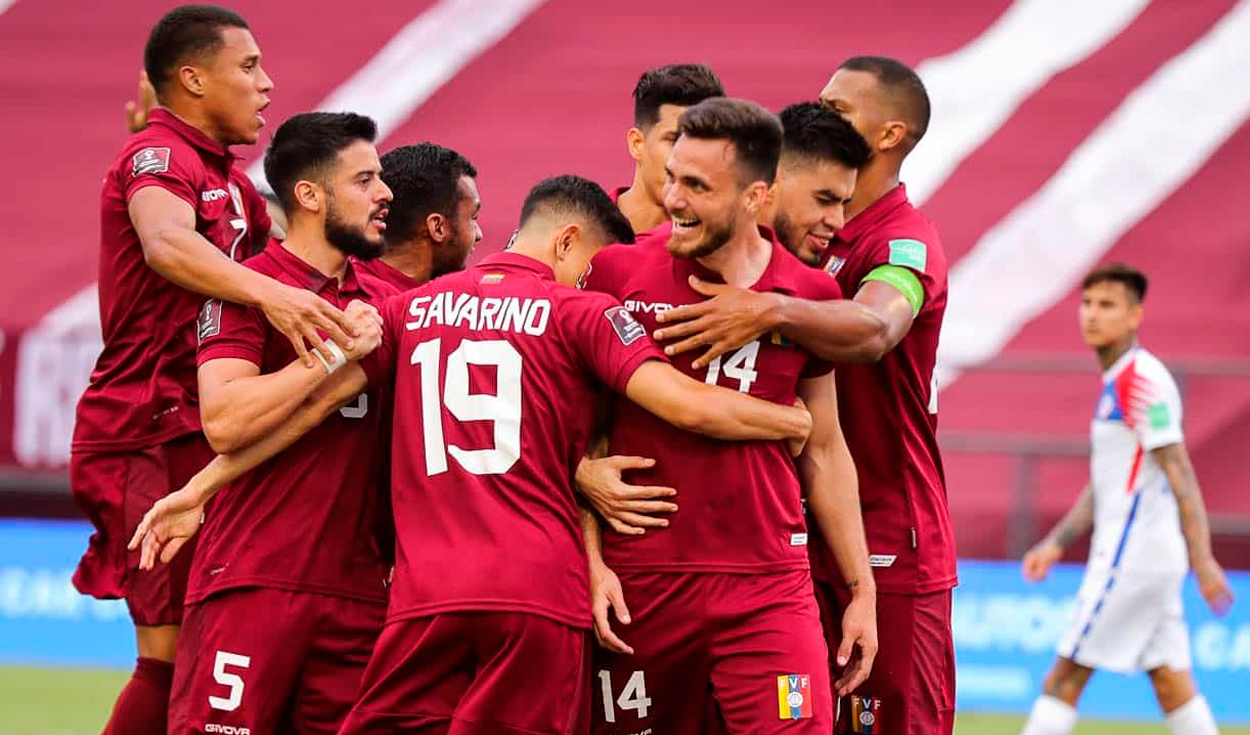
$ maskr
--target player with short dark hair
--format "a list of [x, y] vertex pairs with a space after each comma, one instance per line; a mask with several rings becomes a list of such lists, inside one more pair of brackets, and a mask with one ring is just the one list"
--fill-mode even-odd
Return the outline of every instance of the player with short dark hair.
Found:
[[[834, 540], [847, 578], [862, 583], [860, 599], [847, 616], [847, 631], [862, 654], [849, 687], [868, 673], [876, 646], [873, 588], [859, 515], [853, 466], [839, 428], [832, 365], [779, 337], [751, 342], [700, 371], [686, 355], [675, 365], [690, 377], [787, 405], [799, 395], [813, 414], [813, 433], [794, 467], [785, 446], [776, 442], [722, 443], [670, 429], [629, 401], [617, 403], [608, 440], [611, 452], [655, 458], [655, 466], [630, 473], [631, 483], [676, 487], [682, 510], [669, 518], [669, 526], [639, 535], [603, 534], [601, 559], [597, 526], [587, 526], [597, 630], [612, 651], [597, 655], [600, 703], [593, 709], [595, 734], [660, 727], [676, 733], [701, 733], [719, 716], [730, 733], [800, 732], [829, 733], [834, 717], [827, 655], [811, 585], [800, 477], [813, 515]], [[781, 154], [782, 126], [774, 115], [744, 100], [710, 99], [688, 108], [678, 123], [680, 134], [667, 164], [668, 185], [665, 206], [672, 223], [633, 245], [608, 248], [595, 257], [585, 287], [619, 297], [647, 329], [655, 328], [655, 314], [702, 299], [688, 283], [695, 276], [762, 291], [778, 290], [813, 299], [839, 298], [837, 283], [799, 262], [755, 222], [765, 204]], [[627, 629], [632, 648], [614, 634], [606, 619], [609, 605]]]
[[[934, 226], [910, 204], [899, 176], [902, 163], [927, 130], [930, 106], [921, 80], [901, 62], [883, 57], [855, 57], [837, 69], [821, 94], [821, 103], [848, 120], [870, 145], [871, 157], [858, 173], [854, 193], [846, 208], [847, 221], [825, 251], [822, 267], [852, 300], [816, 302], [777, 293], [761, 294], [698, 281], [694, 287], [709, 300], [665, 312], [657, 340], [679, 339], [666, 349], [672, 354], [707, 346], [694, 363], [701, 366], [773, 329], [826, 359], [847, 363], [839, 372], [838, 393], [846, 420], [846, 435], [858, 472], [869, 548], [877, 586], [881, 649], [873, 675], [843, 708], [842, 729], [872, 724], [883, 732], [950, 733], [954, 722], [954, 652], [950, 626], [951, 590], [956, 583], [956, 559], [942, 464], [936, 438], [937, 395], [933, 372], [947, 297], [946, 259]], [[813, 526], [813, 571], [831, 650], [843, 638], [838, 620], [852, 596]]]
[[161, 503], [145, 520], [143, 546], [149, 560], [163, 543], [195, 532], [171, 506], [189, 498], [185, 519], [217, 485], [271, 456], [354, 392], [383, 385], [394, 386], [396, 435], [408, 438], [394, 447], [392, 493], [399, 544], [388, 624], [374, 654], [358, 704], [342, 729], [344, 733], [406, 732], [422, 728], [474, 733], [521, 732], [568, 735], [584, 731], [589, 699], [587, 561], [580, 537], [571, 476], [592, 434], [590, 405], [603, 384], [678, 426], [725, 439], [781, 439], [806, 437], [811, 422], [807, 413], [692, 380], [670, 366], [636, 321], [614, 298], [573, 288], [595, 252], [612, 240], [631, 237], [628, 223], [599, 186], [578, 177], [562, 176], [539, 183], [525, 200], [523, 219], [511, 249], [393, 299], [383, 307], [384, 347], [360, 365], [349, 365], [332, 393], [305, 407], [285, 427], [237, 453], [218, 458], [185, 488]]
[[388, 217], [383, 254], [380, 258], [359, 263], [361, 269], [404, 290], [416, 287], [434, 278], [463, 269], [474, 246], [483, 237], [478, 222], [481, 202], [476, 183], [477, 170], [469, 160], [455, 151], [433, 143], [425, 143], [397, 147], [382, 156], [383, 179], [394, 195]]
[[631, 186], [614, 189], [613, 198], [630, 221], [635, 233], [640, 235], [666, 222], [667, 216], [663, 208], [664, 166], [676, 137], [677, 120], [685, 109], [706, 99], [725, 96], [723, 86], [712, 70], [701, 64], [673, 64], [646, 71], [640, 77], [634, 89], [634, 121], [627, 134], [627, 147], [631, 158], [635, 161], [634, 178]]
[[1090, 553], [1073, 620], [1058, 646], [1058, 654], [1022, 731], [1026, 735], [1068, 735], [1077, 723], [1077, 703], [1095, 669], [1124, 673], [1147, 671], [1171, 731], [1177, 735], [1216, 735], [1218, 730], [1210, 708], [1193, 681], [1188, 629], [1184, 620], [1181, 588], [1190, 566], [1194, 570], [1200, 592], [1214, 612], [1222, 615], [1234, 599], [1225, 575], [1212, 553], [1207, 518], [1201, 491], [1183, 439], [1181, 394], [1165, 365], [1138, 344], [1137, 334], [1144, 312], [1147, 279], [1139, 270], [1117, 262], [1096, 268], [1083, 279], [1078, 321], [1086, 344], [1094, 350], [1102, 370], [1102, 385], [1092, 424], [1090, 480], [1067, 515], [1022, 559], [1026, 579], [1042, 581], [1070, 544], [1093, 528]]
[[125, 544], [140, 517], [138, 511], [180, 486], [212, 456], [201, 432], [195, 377], [194, 322], [205, 295], [260, 307], [285, 336], [301, 345], [321, 327], [343, 342], [351, 325], [340, 311], [312, 295], [242, 267], [237, 263], [262, 247], [272, 226], [263, 201], [246, 175], [235, 166], [231, 146], [256, 143], [273, 85], [261, 64], [260, 51], [245, 21], [236, 13], [216, 6], [200, 5], [173, 8], [150, 30], [144, 65], [160, 87], [152, 92], [151, 124], [128, 139], [105, 176], [101, 202], [99, 295], [103, 347], [77, 409], [71, 452], [71, 486], [76, 502], [96, 528], [73, 579], [77, 590], [98, 598], [124, 598], [136, 629], [138, 659], [133, 676], [120, 695], [104, 733], [162, 733], [190, 552], [176, 565], [151, 574], [137, 574], [137, 555], [126, 555]]
[[[223, 731], [335, 733], [352, 702], [385, 613], [387, 567], [375, 538], [379, 496], [378, 391], [365, 391], [286, 451], [232, 483], [209, 510], [188, 580], [185, 631], [179, 642], [170, 712], [170, 733]], [[266, 175], [286, 209], [290, 226], [287, 239], [246, 262], [247, 267], [346, 309], [353, 300], [377, 305], [397, 289], [356, 271], [355, 260], [379, 255], [391, 193], [381, 179], [381, 165], [372, 143], [377, 125], [364, 115], [320, 112], [295, 115], [278, 128], [264, 160]], [[348, 350], [331, 343], [331, 357], [312, 367], [305, 365], [257, 308], [213, 301], [206, 303], [199, 320], [199, 385], [206, 437], [217, 452], [238, 451], [278, 431], [318, 385], [377, 343], [378, 330], [370, 318], [355, 322], [363, 336]]]

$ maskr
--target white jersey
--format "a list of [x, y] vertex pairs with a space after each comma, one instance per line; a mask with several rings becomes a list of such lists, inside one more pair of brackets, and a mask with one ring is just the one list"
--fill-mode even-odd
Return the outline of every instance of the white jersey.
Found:
[[1135, 346], [1103, 374], [1103, 385], [1092, 424], [1091, 479], [1094, 495], [1095, 517], [1089, 564], [1090, 570], [1120, 570], [1134, 574], [1184, 574], [1188, 568], [1187, 546], [1181, 528], [1176, 500], [1165, 473], [1150, 452], [1155, 449], [1182, 442], [1182, 408], [1178, 388], [1165, 366], [1148, 351]]

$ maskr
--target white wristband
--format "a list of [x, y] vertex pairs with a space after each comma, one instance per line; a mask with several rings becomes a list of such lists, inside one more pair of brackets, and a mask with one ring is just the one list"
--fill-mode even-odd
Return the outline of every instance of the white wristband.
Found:
[[320, 351], [314, 351], [313, 353], [326, 370], [327, 375], [331, 375], [346, 364], [347, 360], [345, 355], [339, 346], [333, 340], [325, 340], [324, 343], [331, 354], [332, 360], [327, 361]]

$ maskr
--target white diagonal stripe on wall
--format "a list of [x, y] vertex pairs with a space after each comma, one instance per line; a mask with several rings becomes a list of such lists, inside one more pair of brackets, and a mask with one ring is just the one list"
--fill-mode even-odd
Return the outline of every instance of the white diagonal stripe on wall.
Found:
[[[1075, 150], [1060, 169], [1041, 189], [992, 227], [951, 271], [949, 300], [938, 363], [949, 369], [979, 363], [998, 353], [1026, 323], [1052, 307], [1082, 275], [1129, 230], [1204, 165], [1216, 150], [1250, 117], [1250, 84], [1245, 83], [1244, 71], [1250, 64], [1250, 0], [1242, 0], [1199, 40], [1164, 65], [1136, 90]], [[956, 377], [946, 369], [940, 379], [945, 386]]]

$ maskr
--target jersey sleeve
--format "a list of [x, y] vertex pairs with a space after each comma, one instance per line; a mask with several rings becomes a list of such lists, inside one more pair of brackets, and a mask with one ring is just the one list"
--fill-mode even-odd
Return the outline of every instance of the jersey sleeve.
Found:
[[[812, 270], [807, 272], [818, 277], [809, 280], [800, 296], [813, 301], [827, 301], [844, 299], [844, 295], [836, 280], [826, 275], [821, 270]], [[815, 378], [827, 374], [833, 370], [834, 364], [820, 358], [813, 354], [809, 354], [808, 359], [800, 374], [801, 379]]]
[[1151, 360], [1138, 359], [1128, 366], [1116, 380], [1116, 389], [1125, 414], [1125, 421], [1134, 431], [1143, 449], [1149, 451], [1183, 441], [1182, 423], [1182, 407], [1178, 389], [1170, 374], [1161, 364]]
[[202, 307], [197, 322], [198, 349], [197, 364], [202, 365], [214, 359], [232, 358], [245, 360], [261, 367], [269, 324], [262, 312], [257, 309], [215, 299], [208, 299]]
[[370, 386], [379, 387], [391, 385], [394, 378], [398, 345], [405, 328], [405, 316], [412, 298], [425, 291], [420, 288], [417, 292], [393, 295], [386, 299], [379, 310], [383, 320], [382, 331], [382, 342], [373, 352], [361, 359], [360, 364], [365, 373]]
[[561, 300], [559, 317], [563, 333], [586, 368], [603, 383], [619, 394], [623, 394], [630, 378], [640, 365], [649, 360], [668, 360], [663, 353], [646, 332], [645, 328], [615, 299], [602, 294], [576, 293]]
[[912, 307], [913, 314], [917, 314], [941, 291], [942, 283], [946, 277], [943, 257], [934, 237], [927, 234], [918, 234], [910, 237], [887, 236], [871, 243], [869, 258], [855, 286], [855, 290], [872, 281], [883, 282], [896, 288], [905, 296]]
[[120, 171], [125, 201], [129, 202], [136, 192], [143, 188], [154, 186], [164, 189], [185, 201], [194, 209], [198, 207], [199, 193], [203, 187], [205, 178], [199, 155], [188, 147], [154, 140], [152, 145], [138, 147], [130, 156], [129, 160]]

